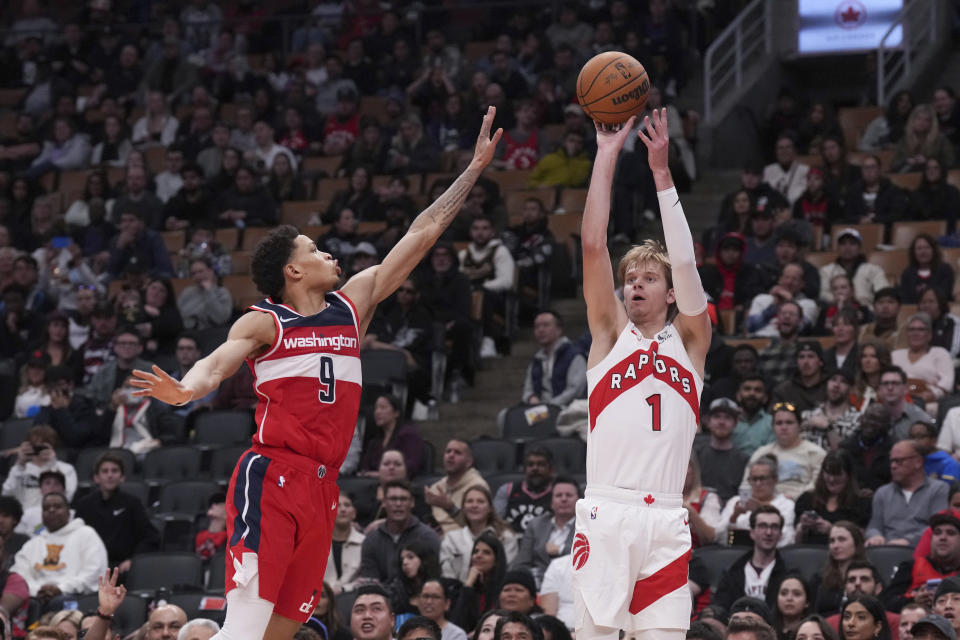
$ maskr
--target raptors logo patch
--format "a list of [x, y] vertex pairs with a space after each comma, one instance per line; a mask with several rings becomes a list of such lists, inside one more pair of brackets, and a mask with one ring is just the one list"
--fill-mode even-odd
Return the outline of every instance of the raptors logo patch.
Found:
[[586, 536], [582, 533], [577, 533], [574, 540], [572, 548], [573, 564], [574, 569], [577, 570], [581, 569], [587, 562], [589, 555], [590, 547]]

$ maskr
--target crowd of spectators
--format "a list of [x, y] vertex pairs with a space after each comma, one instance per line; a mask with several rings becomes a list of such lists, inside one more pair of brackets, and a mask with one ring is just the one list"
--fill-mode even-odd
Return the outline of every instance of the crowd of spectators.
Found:
[[[482, 112], [492, 103], [505, 133], [491, 170], [479, 180], [445, 237], [373, 319], [362, 349], [395, 355], [406, 371], [405, 395], [371, 387], [347, 461], [323, 591], [298, 638], [312, 639], [565, 640], [574, 625], [570, 551], [584, 468], [544, 442], [512, 447], [505, 467], [491, 464], [489, 442], [425, 443], [412, 416], [474, 381], [481, 360], [510, 354], [518, 323], [531, 327], [537, 350], [500, 420], [552, 421], [567, 434], [586, 434], [586, 358], [591, 337], [566, 335], [563, 316], [548, 309], [551, 295], [575, 293], [576, 252], [570, 250], [595, 152], [595, 130], [575, 100], [575, 81], [584, 60], [613, 48], [642, 59], [656, 80], [648, 104], [670, 112], [671, 170], [682, 191], [696, 178], [696, 114], [671, 105], [686, 83], [691, 51], [728, 18], [730, 9], [700, 2], [691, 13], [665, 0], [543, 4], [509, 11], [372, 1], [254, 4], [200, 0], [145, 6], [100, 0], [58, 14], [37, 0], [24, 0], [7, 9], [0, 68], [5, 101], [0, 116], [0, 411], [6, 443], [0, 521], [6, 577], [0, 608], [13, 637], [106, 639], [110, 617], [130, 597], [121, 586], [142, 552], [187, 548], [215, 569], [227, 542], [223, 493], [213, 492], [191, 520], [185, 547], [156, 516], [157, 485], [135, 496], [136, 477], [161, 455], [189, 442], [198, 420], [211, 411], [250, 411], [257, 401], [246, 366], [207, 397], [174, 409], [131, 395], [130, 371], [156, 363], [180, 379], [256, 296], [249, 287], [249, 252], [267, 228], [292, 222], [340, 260], [348, 276], [378, 262], [469, 159]], [[703, 235], [701, 278], [718, 314], [697, 438], [683, 493], [695, 545], [690, 574], [696, 621], [687, 637], [708, 640], [810, 640], [957, 637], [960, 553], [960, 411], [956, 402], [960, 320], [953, 312], [959, 192], [948, 180], [957, 163], [959, 109], [951, 88], [941, 87], [923, 105], [904, 92], [859, 133], [856, 155], [824, 102], [804, 113], [788, 91], [780, 95], [765, 132], [770, 163], [746, 166], [740, 187], [723, 198], [716, 226]], [[612, 240], [633, 240], [655, 219], [656, 197], [643, 146], [630, 143], [624, 151], [613, 193]], [[207, 640], [223, 611], [188, 612], [157, 595], [142, 637]], [[912, 234], [896, 267], [875, 257], [902, 240], [896, 227], [910, 221], [943, 223], [939, 231]], [[794, 543], [821, 547], [816, 570], [790, 560]], [[102, 616], [68, 612], [80, 595], [97, 592]], [[893, 548], [898, 562], [880, 572], [871, 550]], [[718, 572], [710, 554], [739, 546]], [[434, 447], [442, 443], [442, 469], [433, 472]]]

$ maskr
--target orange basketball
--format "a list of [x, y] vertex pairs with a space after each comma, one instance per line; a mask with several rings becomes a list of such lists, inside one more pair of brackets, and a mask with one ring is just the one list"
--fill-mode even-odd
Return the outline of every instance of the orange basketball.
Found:
[[613, 125], [624, 123], [631, 117], [643, 111], [647, 102], [650, 84], [647, 72], [641, 64], [631, 56], [622, 52], [610, 51], [593, 56], [583, 67], [577, 79], [577, 93], [579, 101], [587, 116], [602, 124]]

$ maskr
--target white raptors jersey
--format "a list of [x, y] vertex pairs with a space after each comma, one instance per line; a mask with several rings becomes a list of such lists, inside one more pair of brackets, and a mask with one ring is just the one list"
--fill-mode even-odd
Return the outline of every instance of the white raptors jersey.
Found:
[[699, 405], [703, 382], [695, 370], [675, 327], [669, 323], [652, 339], [644, 337], [632, 322], [628, 322], [609, 354], [598, 364], [587, 371], [589, 407], [589, 433], [587, 441], [587, 484], [608, 486], [647, 492], [678, 494], [682, 492], [699, 417]]

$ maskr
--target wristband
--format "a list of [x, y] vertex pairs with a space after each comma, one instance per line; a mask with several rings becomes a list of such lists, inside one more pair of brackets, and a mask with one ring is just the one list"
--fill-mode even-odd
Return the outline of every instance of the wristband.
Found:
[[98, 606], [96, 612], [96, 616], [101, 619], [108, 621], [112, 621], [114, 617], [114, 615], [109, 615], [102, 613]]

